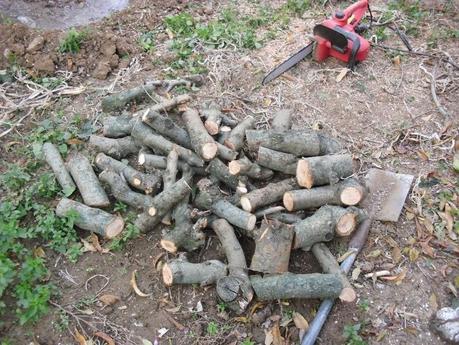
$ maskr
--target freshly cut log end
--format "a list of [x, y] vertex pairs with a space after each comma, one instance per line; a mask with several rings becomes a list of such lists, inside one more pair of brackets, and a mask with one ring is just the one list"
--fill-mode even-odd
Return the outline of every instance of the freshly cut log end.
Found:
[[351, 287], [344, 287], [339, 297], [339, 299], [343, 302], [347, 303], [351, 303], [355, 301], [357, 297], [355, 290]]
[[241, 167], [238, 161], [232, 161], [228, 163], [228, 168], [231, 175], [238, 175], [240, 173], [241, 169]]
[[147, 211], [148, 211], [148, 213], [151, 217], [155, 216], [157, 212], [156, 208], [152, 206], [153, 207], [149, 207]]
[[171, 269], [169, 265], [167, 263], [163, 265], [162, 273], [163, 281], [166, 286], [172, 286], [174, 281], [173, 280], [173, 274]]
[[298, 184], [309, 189], [312, 188], [314, 180], [310, 170], [308, 161], [304, 160], [299, 160], [297, 164], [297, 169], [296, 173]]
[[249, 199], [247, 197], [243, 196], [242, 196], [240, 200], [241, 205], [244, 210], [248, 212], [252, 212], [252, 206]]
[[355, 214], [351, 213], [345, 213], [338, 221], [336, 227], [336, 232], [337, 236], [343, 237], [348, 236], [355, 230], [357, 223], [357, 217]]
[[205, 123], [205, 127], [210, 135], [215, 135], [219, 133], [219, 125], [215, 122], [208, 120], [206, 120]]
[[256, 216], [254, 215], [250, 215], [252, 216], [249, 216], [247, 224], [247, 230], [251, 231], [255, 228], [256, 222]]
[[341, 193], [340, 198], [342, 203], [349, 206], [354, 206], [360, 203], [360, 202], [363, 198], [364, 194], [362, 191], [362, 188], [357, 187], [353, 186], [348, 186], [350, 187], [345, 187]]
[[283, 197], [283, 203], [286, 209], [291, 212], [292, 211], [294, 210], [294, 200], [291, 192], [286, 192]]
[[138, 157], [138, 161], [139, 165], [144, 165], [146, 160], [145, 155], [144, 153], [140, 153]]
[[163, 266], [162, 273], [163, 280], [166, 286], [169, 286], [177, 284], [199, 284], [202, 286], [213, 284], [221, 278], [227, 275], [227, 266], [218, 260], [210, 260], [200, 263], [190, 263], [184, 258], [179, 257], [178, 259], [172, 260], [167, 263]]
[[[176, 253], [178, 249], [176, 245], [172, 241], [163, 239], [160, 242], [162, 248], [171, 253]], [[164, 275], [164, 271], [163, 269], [163, 273]], [[166, 285], [168, 285], [167, 282]], [[163, 277], [164, 279], [164, 276]]]
[[214, 158], [217, 154], [218, 149], [218, 145], [215, 143], [207, 143], [202, 146], [202, 158], [206, 160], [210, 160]]
[[111, 239], [119, 235], [122, 231], [124, 227], [124, 220], [120, 217], [116, 217], [111, 223], [107, 225], [106, 229], [106, 233], [105, 236], [109, 239]]

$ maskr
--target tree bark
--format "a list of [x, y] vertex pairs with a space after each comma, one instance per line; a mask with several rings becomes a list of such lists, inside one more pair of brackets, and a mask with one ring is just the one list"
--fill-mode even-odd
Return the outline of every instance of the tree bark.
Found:
[[289, 299], [297, 298], [306, 299], [325, 299], [329, 298], [333, 299], [339, 296], [343, 287], [340, 279], [337, 275], [331, 274], [299, 274], [286, 273], [282, 274], [265, 277], [255, 276], [251, 276], [250, 279], [258, 300], [264, 301], [266, 300]]
[[362, 199], [365, 194], [365, 189], [354, 179], [348, 179], [334, 185], [330, 185], [307, 189], [294, 190], [285, 193], [283, 199], [284, 205], [288, 211], [294, 211], [304, 209], [310, 209], [317, 208], [326, 204], [342, 206], [346, 205], [350, 206], [358, 204]]
[[235, 176], [230, 174], [228, 167], [220, 160], [216, 158], [209, 162], [207, 169], [208, 173], [232, 189], [236, 190], [239, 184], [239, 179]]
[[298, 158], [294, 155], [269, 149], [262, 146], [259, 146], [257, 158], [257, 163], [260, 165], [270, 169], [290, 175], [296, 175], [296, 173]]
[[356, 298], [356, 293], [347, 278], [345, 274], [341, 269], [337, 261], [328, 248], [324, 243], [318, 243], [312, 246], [312, 252], [322, 268], [323, 272], [326, 273], [334, 274], [340, 277], [343, 287], [339, 297], [341, 301], [346, 302], [354, 302]]
[[343, 149], [341, 144], [335, 139], [320, 133], [318, 133], [319, 138], [320, 142], [320, 155], [328, 155], [335, 154], [339, 152]]
[[110, 95], [102, 99], [102, 110], [105, 112], [109, 112], [123, 109], [127, 105], [131, 103], [140, 103], [147, 99], [151, 99], [157, 102], [161, 101], [159, 96], [155, 92], [157, 86], [150, 84], [146, 84], [141, 86]]
[[245, 134], [247, 130], [254, 127], [255, 123], [255, 119], [251, 116], [247, 116], [244, 120], [239, 123], [231, 132], [229, 136], [225, 141], [224, 144], [228, 147], [233, 150], [238, 151], [243, 148]]
[[285, 210], [286, 209], [282, 206], [274, 206], [272, 207], [268, 207], [255, 212], [255, 217], [256, 215], [257, 219], [263, 218], [266, 216], [268, 216], [274, 214], [279, 213]]
[[[167, 161], [167, 157], [151, 154], [140, 152], [138, 158], [138, 164], [145, 167], [147, 169], [162, 169], [162, 170], [166, 169]], [[193, 172], [197, 175], [208, 175], [204, 168], [200, 167], [191, 167], [185, 162], [179, 160], [177, 164], [180, 171], [183, 171], [191, 168]]]
[[125, 178], [130, 185], [135, 188], [143, 191], [147, 194], [155, 194], [159, 188], [161, 184], [160, 177], [156, 174], [145, 174], [140, 172], [128, 165], [122, 162], [108, 156], [100, 152], [96, 157], [95, 162], [97, 166], [100, 170], [112, 170], [125, 177]]
[[219, 128], [222, 121], [222, 114], [218, 105], [214, 102], [212, 102], [209, 106], [201, 111], [202, 115], [206, 119], [204, 125], [210, 135], [217, 135], [219, 132]]
[[149, 208], [148, 212], [144, 212], [138, 215], [135, 225], [143, 232], [145, 232], [153, 230], [155, 226], [159, 224], [166, 213], [170, 210], [187, 195], [191, 188], [189, 184], [191, 179], [183, 177], [175, 183], [167, 190], [163, 191], [154, 197], [152, 206]]
[[247, 142], [250, 151], [257, 152], [260, 145], [261, 146], [274, 150], [292, 154], [298, 156], [318, 156], [320, 153], [320, 139], [316, 132], [305, 130], [291, 130], [287, 132], [272, 130], [248, 130], [246, 133]]
[[298, 161], [297, 169], [296, 173], [298, 184], [303, 187], [309, 188], [316, 186], [331, 184], [336, 184], [341, 179], [351, 176], [353, 173], [353, 165], [352, 156], [348, 154], [341, 155], [331, 155], [305, 158]]
[[252, 212], [258, 208], [264, 206], [269, 205], [278, 201], [281, 200], [285, 192], [299, 188], [298, 185], [293, 177], [279, 182], [267, 184], [264, 188], [254, 190], [248, 193], [241, 197], [241, 204], [243, 209], [249, 212]]
[[171, 260], [163, 266], [162, 273], [163, 280], [166, 286], [181, 284], [199, 284], [202, 286], [213, 284], [219, 279], [227, 275], [227, 267], [221, 262], [217, 260], [211, 260], [200, 263], [190, 263], [184, 258], [178, 258], [180, 259]]
[[[253, 298], [254, 293], [247, 272], [247, 265], [242, 247], [236, 237], [233, 227], [224, 219], [218, 219], [212, 222], [211, 226], [217, 235], [225, 252], [227, 258], [229, 271], [229, 276], [221, 278], [217, 282], [217, 292], [220, 298], [225, 302], [234, 304], [233, 309], [240, 313], [244, 311]], [[228, 280], [232, 280], [231, 284], [232, 288], [228, 290]]]
[[230, 174], [235, 175], [244, 175], [254, 179], [263, 180], [267, 180], [273, 177], [274, 174], [272, 170], [262, 167], [259, 165], [250, 161], [247, 157], [243, 157], [240, 159], [231, 161], [228, 165], [229, 170]]
[[213, 213], [220, 217], [226, 219], [230, 223], [248, 232], [252, 232], [255, 227], [256, 219], [255, 215], [247, 212], [235, 206], [226, 200], [221, 199], [213, 203], [211, 210], [213, 211]]
[[51, 168], [57, 180], [62, 188], [63, 192], [65, 196], [70, 196], [76, 190], [76, 186], [70, 175], [60, 154], [58, 150], [54, 144], [47, 142], [43, 144], [43, 151], [44, 157], [46, 161]]
[[185, 124], [188, 133], [190, 137], [192, 147], [196, 153], [197, 152], [200, 157], [207, 161], [211, 160], [215, 157], [217, 153], [218, 147], [213, 138], [209, 134], [204, 126], [198, 112], [194, 109], [190, 108], [182, 114], [182, 118]]
[[[186, 130], [180, 127], [170, 118], [159, 114], [159, 112], [153, 111], [152, 112], [151, 108], [145, 111], [141, 117], [142, 122], [146, 124], [160, 134], [168, 138], [179, 145], [183, 146], [184, 148], [191, 149], [191, 141], [189, 135]], [[142, 136], [148, 136], [148, 131], [143, 128]], [[136, 130], [142, 130], [142, 126], [138, 126]]]
[[299, 222], [303, 220], [305, 216], [301, 215], [301, 216], [297, 214], [287, 213], [274, 213], [267, 216], [268, 219], [274, 219], [286, 224], [294, 224]]
[[292, 123], [292, 118], [293, 110], [291, 109], [281, 109], [274, 114], [271, 126], [273, 130], [281, 132], [284, 131], [288, 131], [291, 129]]
[[132, 154], [137, 154], [139, 147], [135, 143], [132, 137], [129, 136], [117, 139], [101, 137], [102, 136], [91, 135], [89, 139], [89, 145], [93, 147], [96, 151], [104, 153], [116, 159], [121, 159], [126, 157]]
[[132, 136], [136, 139], [141, 142], [146, 146], [158, 151], [164, 154], [168, 154], [172, 150], [175, 148], [180, 158], [189, 164], [193, 166], [202, 167], [205, 162], [192, 151], [182, 146], [177, 145], [160, 135], [154, 133], [154, 131], [149, 127], [138, 121], [134, 126], [132, 132]]
[[[178, 162], [178, 156], [177, 151], [173, 150], [168, 154], [167, 159], [166, 168], [163, 174], [163, 191], [168, 190], [176, 181], [177, 172], [178, 168], [177, 166]], [[168, 211], [162, 220], [162, 224], [171, 225], [171, 213]]]
[[152, 112], [167, 112], [179, 106], [187, 103], [191, 101], [191, 97], [189, 95], [185, 94], [183, 95], [179, 95], [170, 99], [166, 99], [150, 107], [149, 106], [149, 111]]
[[219, 158], [229, 161], [236, 159], [238, 152], [232, 150], [226, 146], [218, 142], [216, 142], [218, 155]]
[[80, 153], [74, 152], [76, 153], [71, 154], [67, 163], [67, 167], [76, 184], [85, 204], [89, 206], [98, 207], [106, 207], [110, 205], [110, 202], [95, 173], [88, 159]]
[[110, 187], [112, 193], [115, 198], [116, 199], [128, 205], [137, 209], [142, 210], [148, 211], [151, 206], [153, 202], [153, 198], [150, 196], [135, 192], [131, 190], [123, 178], [117, 173], [112, 170], [104, 170], [99, 176], [100, 181], [106, 184]]
[[111, 138], [119, 138], [129, 136], [131, 132], [134, 123], [137, 119], [132, 117], [131, 115], [123, 115], [119, 116], [109, 116], [104, 118], [103, 123], [103, 133], [104, 137]]
[[288, 267], [294, 234], [293, 227], [290, 225], [284, 224], [276, 220], [269, 221], [263, 220], [260, 228], [257, 232], [255, 239], [256, 248], [252, 259], [250, 269], [254, 271], [265, 273], [283, 273], [288, 271]]
[[228, 126], [222, 126], [221, 125], [220, 130], [218, 137], [218, 141], [220, 144], [224, 144], [225, 140], [230, 136], [232, 128]]
[[81, 229], [93, 232], [110, 239], [121, 233], [124, 227], [124, 222], [122, 218], [118, 216], [115, 216], [97, 208], [92, 208], [70, 199], [65, 198], [61, 199], [56, 208], [56, 215], [60, 217], [65, 217], [69, 211], [74, 210], [78, 215], [75, 221], [75, 225]]

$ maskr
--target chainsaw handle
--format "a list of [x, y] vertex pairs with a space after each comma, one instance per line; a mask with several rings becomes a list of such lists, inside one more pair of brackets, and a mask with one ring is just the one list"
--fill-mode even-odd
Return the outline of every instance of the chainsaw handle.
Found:
[[[343, 14], [344, 12], [344, 18], [337, 18], [335, 13], [334, 19], [340, 21], [345, 22], [350, 25], [354, 28], [358, 25], [365, 13], [368, 7], [369, 1], [367, 0], [361, 0], [351, 5], [342, 12]], [[352, 19], [351, 20], [350, 24], [346, 22], [350, 19]]]

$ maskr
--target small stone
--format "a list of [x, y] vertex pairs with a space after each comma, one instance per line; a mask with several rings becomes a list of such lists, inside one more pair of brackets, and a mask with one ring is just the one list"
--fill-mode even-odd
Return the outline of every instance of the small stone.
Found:
[[93, 70], [92, 76], [97, 79], [104, 80], [106, 79], [108, 75], [111, 71], [110, 64], [110, 62], [106, 60], [101, 60], [98, 64], [94, 71]]
[[17, 43], [13, 44], [10, 47], [11, 52], [12, 52], [17, 56], [23, 56], [25, 52], [25, 48], [23, 44]]
[[42, 74], [51, 74], [55, 72], [55, 66], [54, 62], [49, 55], [38, 55], [40, 56], [36, 56], [35, 61], [33, 66], [36, 71]]
[[369, 261], [366, 261], [362, 263], [360, 267], [363, 273], [368, 273], [373, 271], [374, 269], [374, 263]]
[[26, 49], [27, 52], [34, 52], [42, 49], [44, 45], [45, 41], [45, 39], [41, 36], [36, 36], [29, 44], [27, 48]]
[[37, 25], [36, 25], [35, 21], [28, 17], [24, 16], [21, 16], [17, 17], [17, 20], [23, 24], [27, 26], [32, 28], [36, 28]]

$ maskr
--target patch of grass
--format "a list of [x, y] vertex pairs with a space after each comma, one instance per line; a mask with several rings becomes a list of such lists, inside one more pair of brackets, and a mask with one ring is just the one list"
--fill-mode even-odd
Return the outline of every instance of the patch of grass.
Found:
[[217, 304], [217, 309], [218, 313], [222, 313], [226, 311], [228, 307], [228, 304], [224, 302], [221, 302]]
[[361, 299], [363, 300], [359, 301], [358, 305], [359, 309], [365, 312], [367, 312], [368, 311], [370, 306], [369, 305], [369, 301], [365, 299]]
[[151, 31], [144, 33], [140, 36], [139, 41], [140, 46], [141, 46], [144, 51], [149, 53], [153, 51], [155, 46], [155, 33]]
[[309, 0], [288, 0], [286, 6], [285, 4], [285, 9], [291, 14], [302, 17], [301, 16], [311, 7], [311, 1]]
[[84, 32], [78, 31], [74, 28], [71, 28], [67, 33], [64, 39], [60, 42], [59, 51], [62, 53], [72, 53], [74, 54], [79, 52], [81, 48], [81, 44], [86, 37], [88, 35]]
[[360, 323], [353, 325], [346, 325], [344, 326], [343, 335], [345, 337], [346, 341], [346, 345], [367, 345], [367, 344], [362, 338], [359, 334], [361, 331], [361, 327], [362, 327]]
[[210, 336], [216, 336], [218, 333], [219, 332], [218, 325], [216, 322], [213, 321], [209, 322], [209, 323], [207, 327], [207, 334]]
[[64, 81], [62, 78], [54, 77], [40, 77], [40, 78], [33, 79], [36, 83], [41, 85], [49, 90], [52, 90], [56, 88], [64, 83]]
[[455, 39], [459, 38], [459, 31], [458, 29], [448, 28], [434, 28], [431, 32], [427, 40], [427, 43], [430, 48], [434, 48], [438, 47], [438, 45], [439, 41], [444, 40]]
[[255, 341], [254, 343], [250, 338], [245, 338], [247, 339], [243, 339], [245, 340], [241, 342], [241, 345], [255, 345]]

